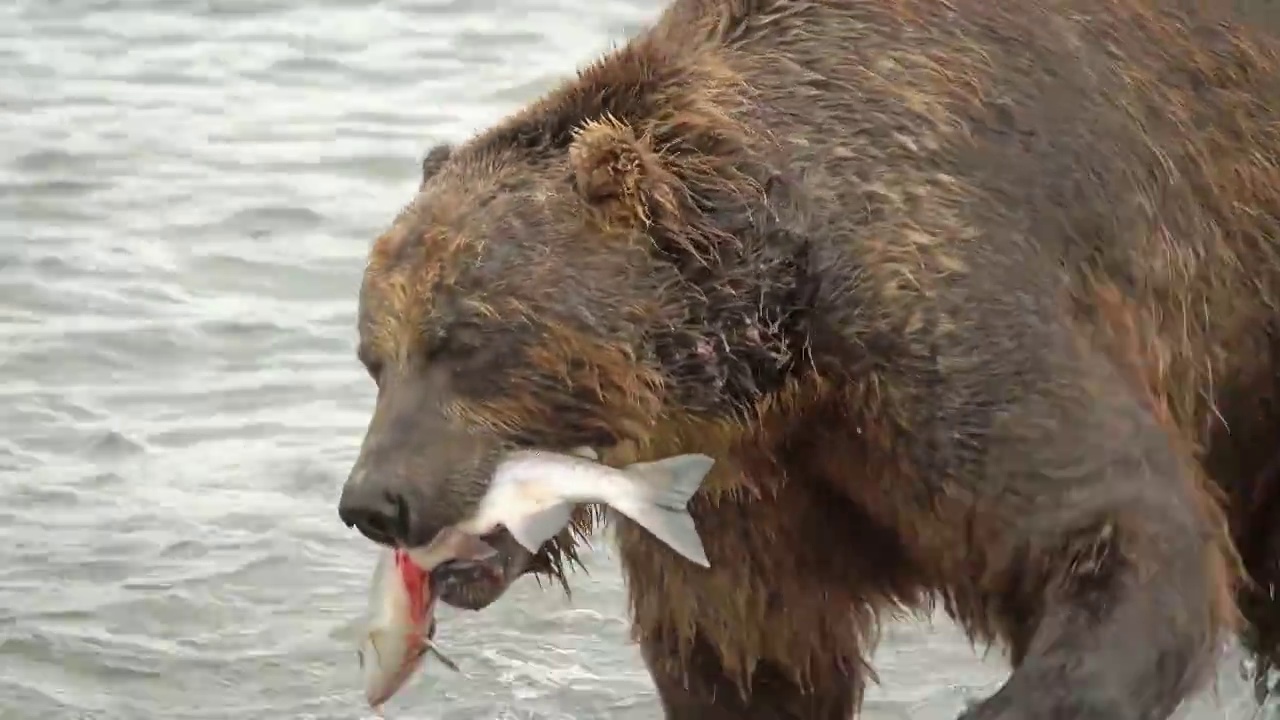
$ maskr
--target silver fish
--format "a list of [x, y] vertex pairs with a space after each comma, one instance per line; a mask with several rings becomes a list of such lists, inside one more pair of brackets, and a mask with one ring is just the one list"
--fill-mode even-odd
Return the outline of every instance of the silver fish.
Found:
[[620, 470], [594, 461], [595, 453], [583, 447], [572, 455], [533, 450], [516, 451], [506, 456], [498, 465], [489, 488], [474, 516], [455, 527], [472, 536], [483, 536], [502, 524], [526, 550], [536, 553], [544, 543], [568, 525], [575, 505], [582, 503], [602, 503], [633, 520], [685, 558], [706, 568], [710, 565], [687, 504], [715, 463], [712, 458], [699, 454], [684, 454], [653, 462], [635, 463]]
[[381, 552], [370, 589], [366, 628], [361, 639], [358, 654], [368, 704], [377, 709], [399, 690], [420, 665], [426, 653], [430, 652], [452, 670], [459, 671], [456, 664], [437, 650], [432, 640], [436, 625], [434, 614], [437, 597], [431, 592], [429, 574], [413, 562], [403, 549], [384, 548]]
[[416, 565], [428, 572], [444, 561], [451, 560], [482, 560], [490, 558], [497, 552], [493, 547], [477, 536], [465, 533], [456, 526], [450, 526], [439, 532], [428, 545], [424, 546], [406, 548], [406, 552]]

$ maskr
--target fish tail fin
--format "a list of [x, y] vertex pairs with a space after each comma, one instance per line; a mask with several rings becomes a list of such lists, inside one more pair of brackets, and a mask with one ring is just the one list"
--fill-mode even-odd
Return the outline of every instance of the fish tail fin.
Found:
[[685, 509], [676, 510], [644, 503], [629, 503], [625, 506], [616, 509], [643, 527], [659, 540], [692, 562], [704, 567], [710, 566], [705, 550], [693, 519]]
[[624, 469], [626, 473], [644, 476], [644, 482], [640, 484], [641, 495], [650, 503], [668, 510], [685, 511], [691, 499], [701, 486], [714, 464], [715, 460], [703, 454], [683, 454], [652, 462], [634, 464]]
[[689, 560], [704, 567], [710, 565], [694, 521], [687, 509], [690, 500], [700, 487], [714, 464], [714, 459], [702, 454], [684, 454], [653, 462], [629, 466], [626, 471], [645, 478], [638, 484], [640, 492], [634, 503], [627, 503], [627, 507], [617, 509], [645, 528], [658, 539]]

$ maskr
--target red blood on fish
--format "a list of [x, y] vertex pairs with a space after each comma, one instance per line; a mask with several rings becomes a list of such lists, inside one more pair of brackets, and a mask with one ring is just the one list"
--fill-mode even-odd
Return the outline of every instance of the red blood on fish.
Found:
[[414, 563], [405, 550], [398, 548], [395, 551], [395, 560], [406, 590], [410, 599], [410, 609], [413, 625], [426, 627], [430, 605], [429, 577], [427, 572]]
[[435, 631], [434, 608], [435, 598], [431, 592], [429, 573], [412, 560], [403, 549], [392, 548], [382, 551], [370, 596], [369, 628], [360, 648], [361, 667], [364, 674], [366, 698], [372, 707], [378, 708], [402, 686], [421, 663], [426, 653], [431, 651], [431, 639]]

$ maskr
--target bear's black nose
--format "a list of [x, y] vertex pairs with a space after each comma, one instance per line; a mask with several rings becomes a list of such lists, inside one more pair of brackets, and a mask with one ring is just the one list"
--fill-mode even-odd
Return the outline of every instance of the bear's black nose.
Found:
[[384, 485], [359, 478], [353, 478], [345, 484], [340, 500], [338, 511], [341, 520], [349, 527], [354, 527], [371, 540], [384, 546], [407, 543], [411, 527], [408, 499], [402, 493], [389, 489]]

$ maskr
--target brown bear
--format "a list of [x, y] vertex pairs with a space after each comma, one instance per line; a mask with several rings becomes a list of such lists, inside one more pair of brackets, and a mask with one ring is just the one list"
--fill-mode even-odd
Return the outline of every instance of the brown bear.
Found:
[[[1006, 645], [1014, 669], [1002, 690], [969, 710], [970, 717], [1143, 720], [1165, 717], [1204, 680], [1230, 633], [1241, 633], [1259, 660], [1260, 688], [1280, 646], [1274, 583], [1280, 575], [1280, 471], [1267, 465], [1280, 451], [1280, 326], [1280, 44], [1232, 22], [1229, 6], [1194, 0], [676, 0], [650, 28], [535, 102], [467, 142], [430, 152], [416, 196], [373, 245], [359, 298], [359, 356], [377, 385], [376, 411], [338, 508], [342, 519], [379, 543], [417, 545], [473, 510], [499, 457], [509, 449], [596, 447], [612, 466], [689, 451], [714, 455], [718, 466], [691, 504], [712, 567], [695, 567], [624, 518], [614, 518], [637, 640], [668, 719], [844, 720], [857, 713], [880, 620], [940, 604], [975, 640]], [[443, 566], [434, 576], [449, 604], [482, 609], [527, 571], [559, 577], [599, 511], [582, 509], [575, 525], [532, 557], [499, 532], [500, 559]]]

